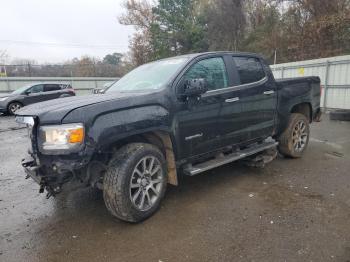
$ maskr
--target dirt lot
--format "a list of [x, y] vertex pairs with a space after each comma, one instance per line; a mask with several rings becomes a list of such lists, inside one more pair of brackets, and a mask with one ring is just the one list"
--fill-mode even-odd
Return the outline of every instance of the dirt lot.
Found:
[[180, 187], [170, 187], [160, 210], [155, 216], [141, 224], [132, 225], [113, 219], [105, 209], [101, 193], [94, 190], [84, 190], [55, 198], [45, 199], [45, 195], [38, 193], [38, 187], [33, 181], [24, 179], [24, 173], [19, 163], [27, 150], [26, 129], [8, 130], [12, 127], [17, 127], [12, 117], [0, 117], [0, 261], [181, 261], [350, 261], [350, 123], [325, 121], [312, 127], [312, 139], [308, 150], [304, 158], [297, 160], [279, 158], [264, 169], [256, 169], [244, 167], [237, 164], [231, 164], [196, 177], [184, 179]]

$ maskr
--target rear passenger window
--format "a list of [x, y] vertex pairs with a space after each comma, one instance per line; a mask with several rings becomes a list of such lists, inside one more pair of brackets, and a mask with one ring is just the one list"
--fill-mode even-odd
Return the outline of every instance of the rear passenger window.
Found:
[[212, 58], [204, 59], [198, 62], [191, 67], [184, 76], [185, 80], [199, 79], [200, 78], [206, 79], [208, 86], [208, 90], [215, 90], [224, 88], [228, 87], [228, 79], [225, 64], [221, 57]]
[[233, 57], [235, 63], [237, 68], [240, 79], [240, 84], [247, 84], [256, 82], [262, 80], [266, 75], [262, 65], [259, 59], [251, 57]]
[[56, 84], [46, 84], [44, 87], [44, 91], [46, 92], [50, 91], [54, 91], [61, 90], [61, 86]]

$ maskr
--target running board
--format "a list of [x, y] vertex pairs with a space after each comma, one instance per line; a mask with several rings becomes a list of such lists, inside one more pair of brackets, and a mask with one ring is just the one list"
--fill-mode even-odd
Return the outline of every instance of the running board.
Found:
[[272, 141], [268, 141], [270, 142], [263, 142], [263, 143], [248, 147], [248, 148], [226, 155], [220, 156], [216, 158], [193, 166], [191, 165], [185, 168], [184, 171], [185, 174], [190, 176], [194, 176], [201, 173], [215, 168], [244, 158], [255, 154], [260, 152], [277, 146], [279, 142]]

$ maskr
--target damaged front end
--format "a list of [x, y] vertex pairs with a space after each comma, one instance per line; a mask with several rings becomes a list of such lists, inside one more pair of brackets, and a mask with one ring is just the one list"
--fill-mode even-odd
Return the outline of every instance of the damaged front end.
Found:
[[56, 175], [51, 172], [44, 171], [41, 167], [37, 164], [35, 159], [31, 157], [27, 158], [22, 160], [22, 165], [24, 168], [26, 175], [26, 179], [31, 178], [40, 186], [39, 193], [44, 193], [45, 188], [47, 191], [47, 198], [55, 195], [61, 192], [62, 186], [65, 183], [73, 179], [69, 173], [65, 174], [58, 174]]
[[70, 190], [80, 187], [88, 186], [90, 179], [88, 175], [87, 168], [90, 158], [84, 145], [84, 127], [80, 124], [39, 126], [39, 119], [34, 117], [27, 117], [17, 116], [15, 121], [27, 125], [30, 144], [27, 157], [21, 161], [26, 174], [26, 178], [32, 178], [40, 187], [39, 192], [43, 193], [46, 189], [48, 198], [61, 192], [63, 188]]

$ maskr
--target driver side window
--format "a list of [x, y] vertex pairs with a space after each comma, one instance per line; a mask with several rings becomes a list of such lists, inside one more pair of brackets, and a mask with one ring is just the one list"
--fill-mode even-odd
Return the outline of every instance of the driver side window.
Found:
[[40, 85], [36, 85], [32, 87], [27, 91], [30, 93], [36, 93], [43, 92], [43, 86], [41, 83]]
[[217, 57], [213, 58], [210, 58], [202, 60], [193, 65], [186, 73], [184, 76], [184, 80], [189, 80], [202, 78], [207, 81], [208, 90], [215, 90], [229, 87], [228, 86], [228, 78], [226, 69], [224, 61], [221, 57]]

